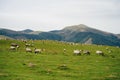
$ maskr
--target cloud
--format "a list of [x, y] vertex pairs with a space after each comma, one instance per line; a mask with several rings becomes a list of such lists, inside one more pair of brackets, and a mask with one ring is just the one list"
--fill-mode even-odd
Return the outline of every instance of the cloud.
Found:
[[[35, 26], [34, 29], [38, 30], [39, 29], [46, 30], [44, 31], [55, 29], [60, 29], [68, 25], [80, 24], [82, 23], [92, 27], [96, 28], [110, 32], [119, 33], [118, 29], [117, 29], [120, 25], [119, 20], [120, 22], [120, 0], [0, 0], [0, 27], [4, 27], [3, 26], [7, 28], [8, 26], [11, 28], [20, 30], [18, 26], [25, 26], [22, 28], [33, 28], [33, 26]], [[114, 28], [116, 29], [113, 29]]]

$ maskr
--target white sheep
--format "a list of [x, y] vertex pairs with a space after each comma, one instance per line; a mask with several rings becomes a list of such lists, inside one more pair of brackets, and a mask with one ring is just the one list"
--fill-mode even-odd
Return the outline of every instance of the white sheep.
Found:
[[22, 39], [22, 42], [27, 43], [27, 40]]
[[98, 50], [97, 49], [96, 54], [104, 56], [104, 53], [102, 51]]
[[30, 47], [32, 45], [27, 43], [25, 45], [26, 47]]
[[42, 50], [40, 49], [36, 49], [35, 47], [34, 51], [36, 55], [36, 53], [41, 53]]
[[76, 55], [81, 55], [81, 54], [80, 50], [75, 50], [72, 52]]
[[26, 48], [26, 52], [32, 52], [32, 49], [28, 48]]
[[15, 43], [11, 43], [11, 46], [15, 47], [19, 46]]
[[14, 47], [16, 46], [10, 46], [10, 50], [18, 50], [16, 49], [20, 47], [18, 46]]
[[10, 45], [10, 50], [15, 50], [16, 48], [17, 47], [11, 46]]

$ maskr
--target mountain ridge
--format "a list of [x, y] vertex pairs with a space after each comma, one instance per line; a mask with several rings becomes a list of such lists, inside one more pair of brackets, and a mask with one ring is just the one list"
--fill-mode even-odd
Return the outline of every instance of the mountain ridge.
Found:
[[35, 31], [28, 29], [21, 31], [16, 31], [4, 29], [0, 29], [0, 35], [2, 35], [10, 37], [16, 39], [36, 39], [40, 40], [44, 39], [55, 40], [63, 41], [74, 42], [88, 44], [92, 44], [105, 45], [116, 46], [120, 46], [120, 36], [115, 34], [103, 31], [89, 27], [83, 24], [78, 24], [80, 25], [76, 25], [68, 26], [60, 30], [55, 30], [47, 32], [39, 31]]

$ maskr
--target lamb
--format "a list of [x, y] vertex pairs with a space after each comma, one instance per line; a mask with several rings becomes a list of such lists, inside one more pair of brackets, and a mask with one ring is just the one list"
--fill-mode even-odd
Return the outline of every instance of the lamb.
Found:
[[34, 51], [35, 55], [37, 53], [41, 53], [42, 50], [40, 49], [36, 49], [35, 47]]
[[31, 52], [33, 51], [29, 48], [26, 48], [26, 52]]
[[75, 50], [72, 52], [76, 55], [81, 55], [81, 54], [80, 50]]
[[96, 50], [96, 54], [104, 56], [104, 53], [102, 51], [98, 50], [97, 52]]

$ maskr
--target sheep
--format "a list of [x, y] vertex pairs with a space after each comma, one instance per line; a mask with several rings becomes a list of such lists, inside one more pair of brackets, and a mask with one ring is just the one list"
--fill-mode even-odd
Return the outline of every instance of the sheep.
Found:
[[31, 52], [32, 54], [32, 50], [30, 48], [26, 48], [26, 52]]
[[27, 43], [25, 45], [26, 47], [30, 47], [32, 45]]
[[10, 46], [10, 50], [16, 50], [20, 47], [18, 46], [14, 47], [16, 46]]
[[22, 42], [27, 43], [27, 40], [22, 40]]
[[16, 47], [12, 46], [10, 46], [10, 50], [16, 50]]
[[75, 50], [72, 52], [76, 55], [81, 55], [81, 51], [79, 50]]
[[16, 47], [19, 45], [15, 43], [11, 43], [11, 46]]
[[82, 54], [90, 55], [90, 51], [86, 50], [82, 52], [84, 53]]
[[98, 50], [97, 49], [96, 54], [104, 56], [104, 53], [102, 51]]
[[35, 47], [34, 51], [35, 55], [37, 53], [41, 53], [41, 49], [36, 49]]

